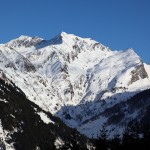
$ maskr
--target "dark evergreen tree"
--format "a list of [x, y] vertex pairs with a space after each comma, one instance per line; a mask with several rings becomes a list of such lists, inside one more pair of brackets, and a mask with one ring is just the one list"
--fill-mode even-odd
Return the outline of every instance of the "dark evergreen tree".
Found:
[[113, 150], [120, 150], [121, 146], [121, 139], [119, 133], [116, 133], [112, 139], [110, 141], [110, 149]]
[[107, 137], [108, 139], [108, 132], [107, 134], [108, 130], [107, 131], [106, 126], [107, 125], [103, 124], [100, 130], [100, 132], [98, 136], [98, 140], [96, 142], [96, 150], [102, 149], [103, 150], [107, 150], [108, 148], [108, 142]]
[[143, 133], [142, 144], [143, 148], [148, 149], [150, 149], [150, 128], [149, 124], [146, 124], [143, 129]]
[[122, 148], [123, 150], [132, 149], [140, 150], [141, 148], [141, 141], [139, 137], [139, 128], [137, 122], [136, 124], [128, 125], [125, 129], [123, 133], [122, 144]]
[[122, 141], [122, 146], [123, 150], [127, 149], [130, 142], [130, 134], [128, 128], [127, 127], [124, 129]]

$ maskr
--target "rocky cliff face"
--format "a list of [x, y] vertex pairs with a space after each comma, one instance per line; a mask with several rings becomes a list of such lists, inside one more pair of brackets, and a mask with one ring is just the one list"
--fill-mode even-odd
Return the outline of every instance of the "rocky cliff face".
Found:
[[132, 76], [130, 84], [132, 84], [132, 83], [137, 81], [140, 80], [141, 77], [141, 79], [148, 78], [148, 75], [144, 67], [144, 64], [140, 64], [140, 65], [135, 67], [135, 70], [131, 71]]
[[[137, 93], [150, 87], [149, 74], [150, 67], [142, 62], [139, 56], [131, 49], [123, 51], [112, 51], [107, 47], [91, 39], [78, 37], [74, 35], [63, 32], [52, 39], [47, 41], [40, 38], [35, 38], [24, 36], [22, 36], [5, 44], [0, 44], [0, 67], [9, 79], [13, 81], [20, 88], [21, 88], [28, 98], [42, 109], [60, 117], [67, 125], [79, 129], [79, 131], [89, 136], [94, 132], [95, 136], [99, 126], [95, 122], [91, 122], [89, 126], [95, 126], [95, 132], [88, 128], [89, 122], [99, 114], [105, 111], [106, 108], [110, 108], [119, 103], [126, 100]], [[102, 122], [105, 122], [107, 118], [104, 118]], [[111, 131], [111, 126], [108, 127]]]

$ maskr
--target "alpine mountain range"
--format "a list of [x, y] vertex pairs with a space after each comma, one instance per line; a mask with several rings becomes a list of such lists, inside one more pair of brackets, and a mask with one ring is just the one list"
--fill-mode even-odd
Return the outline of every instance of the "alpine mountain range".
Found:
[[[90, 138], [96, 138], [100, 127], [105, 124], [110, 134], [110, 138], [117, 132], [122, 133], [125, 126], [130, 123], [136, 121], [143, 122], [148, 119], [150, 104], [150, 97], [146, 96], [141, 98], [140, 95], [143, 95], [143, 92], [149, 92], [150, 84], [150, 66], [142, 61], [132, 48], [120, 51], [113, 51], [109, 48], [94, 40], [89, 38], [82, 38], [75, 35], [62, 32], [51, 40], [47, 40], [37, 37], [21, 36], [4, 44], [0, 44], [0, 99], [1, 107], [7, 105], [11, 105], [10, 109], [4, 109], [0, 114], [0, 136], [9, 148], [14, 147], [9, 143], [17, 142], [12, 140], [16, 134], [21, 134], [24, 119], [17, 115], [23, 111], [28, 112], [28, 115], [39, 117], [44, 125], [44, 130], [48, 129], [48, 124], [56, 124], [62, 120], [66, 125], [64, 128], [75, 128], [82, 134]], [[10, 118], [6, 121], [11, 121], [12, 118], [19, 118], [13, 126], [12, 128], [7, 125], [5, 118], [8, 114]], [[55, 146], [59, 145], [63, 139], [60, 135], [64, 133], [58, 133], [55, 142]], [[19, 99], [19, 95], [24, 98], [17, 100], [15, 98]], [[11, 89], [14, 92], [12, 97]], [[42, 130], [41, 125], [37, 126]], [[24, 103], [20, 104], [22, 100]]]

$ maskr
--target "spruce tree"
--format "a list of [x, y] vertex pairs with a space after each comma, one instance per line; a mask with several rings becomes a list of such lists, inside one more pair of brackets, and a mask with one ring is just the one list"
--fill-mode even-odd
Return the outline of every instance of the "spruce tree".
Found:
[[113, 150], [120, 150], [121, 144], [120, 137], [119, 133], [116, 133], [112, 139], [110, 141], [110, 149]]
[[108, 148], [108, 142], [107, 137], [108, 139], [108, 132], [107, 134], [108, 130], [107, 131], [106, 126], [107, 125], [103, 124], [100, 130], [100, 132], [98, 136], [98, 139], [96, 143], [96, 150], [102, 149], [103, 150], [107, 150]]

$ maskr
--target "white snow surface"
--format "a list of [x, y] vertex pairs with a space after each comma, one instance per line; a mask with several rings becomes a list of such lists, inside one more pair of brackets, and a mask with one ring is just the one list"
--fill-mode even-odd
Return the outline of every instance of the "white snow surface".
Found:
[[41, 117], [41, 119], [44, 123], [49, 124], [49, 123], [56, 124], [49, 118], [48, 117], [45, 113], [41, 112], [36, 113]]
[[[143, 90], [150, 88], [150, 65], [144, 64], [141, 60], [139, 56], [135, 53], [133, 49], [129, 49], [121, 51], [112, 51], [107, 47], [89, 38], [82, 38], [75, 35], [63, 32], [50, 40], [44, 40], [38, 37], [34, 37], [22, 36], [5, 44], [0, 44], [0, 70], [22, 90], [30, 100], [39, 105], [43, 109], [50, 112], [55, 115], [60, 117], [66, 124], [72, 127], [76, 127], [81, 133], [91, 136], [91, 134], [99, 129], [98, 125], [100, 119], [83, 124], [83, 122], [102, 112], [106, 107], [102, 106], [103, 99], [107, 104], [107, 108], [119, 102], [123, 100], [126, 100], [130, 97]], [[139, 72], [137, 81], [132, 82], [133, 72], [136, 72], [136, 68], [142, 65], [147, 73], [147, 77], [141, 78], [140, 74]], [[48, 123], [47, 118], [40, 113], [42, 120]]]
[[58, 150], [62, 148], [64, 145], [65, 144], [63, 140], [59, 137], [58, 138], [57, 137], [54, 143], [54, 145], [56, 146], [56, 150], [57, 148]]

